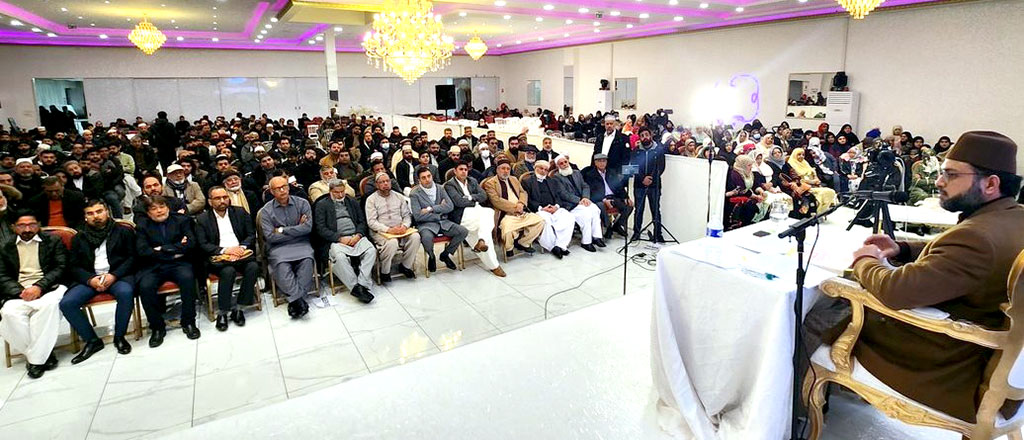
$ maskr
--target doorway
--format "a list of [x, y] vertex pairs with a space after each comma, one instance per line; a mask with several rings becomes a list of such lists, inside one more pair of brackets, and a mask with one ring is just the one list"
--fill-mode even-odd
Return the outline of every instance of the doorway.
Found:
[[46, 126], [49, 132], [68, 131], [73, 130], [81, 132], [83, 128], [83, 123], [87, 121], [87, 107], [85, 97], [83, 79], [67, 79], [33, 78], [33, 84], [39, 125]]

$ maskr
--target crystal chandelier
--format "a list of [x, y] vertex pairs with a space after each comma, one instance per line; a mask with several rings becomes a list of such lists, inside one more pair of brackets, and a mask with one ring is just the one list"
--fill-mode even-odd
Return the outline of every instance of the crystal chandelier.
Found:
[[849, 12], [854, 19], [862, 19], [878, 6], [886, 0], [837, 0], [840, 5]]
[[142, 51], [148, 55], [152, 55], [157, 50], [165, 43], [166, 39], [165, 35], [144, 17], [129, 34], [127, 38]]
[[473, 38], [468, 41], [464, 46], [464, 49], [470, 56], [473, 60], [478, 60], [488, 51], [488, 46], [484, 42], [479, 36], [474, 34]]
[[391, 71], [404, 79], [410, 85], [428, 71], [436, 71], [448, 65], [454, 48], [453, 39], [449, 36], [443, 34], [443, 26], [440, 15], [433, 14], [431, 3], [427, 0], [385, 0], [383, 12], [374, 14], [372, 30], [366, 33], [362, 44], [368, 57], [368, 62], [385, 71]]

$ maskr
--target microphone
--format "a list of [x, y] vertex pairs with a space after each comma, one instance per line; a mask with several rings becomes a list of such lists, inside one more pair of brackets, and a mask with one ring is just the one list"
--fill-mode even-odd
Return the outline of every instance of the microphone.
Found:
[[894, 190], [890, 191], [875, 191], [866, 190], [862, 191], [857, 191], [852, 195], [858, 199], [865, 200], [882, 201], [888, 203], [906, 203], [909, 199], [909, 195], [907, 192]]

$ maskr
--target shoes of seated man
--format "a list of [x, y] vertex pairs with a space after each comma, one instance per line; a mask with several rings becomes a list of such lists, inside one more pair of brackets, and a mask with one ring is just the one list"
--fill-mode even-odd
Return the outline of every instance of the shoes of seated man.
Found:
[[374, 298], [374, 296], [367, 287], [360, 285], [356, 285], [352, 290], [350, 294], [361, 302], [367, 304], [371, 302]]
[[149, 342], [149, 347], [154, 348], [159, 347], [163, 342], [166, 335], [166, 330], [151, 330], [151, 334]]
[[499, 277], [506, 277], [506, 274], [501, 267], [497, 267], [497, 268], [491, 270], [491, 272], [495, 275]]
[[200, 331], [194, 323], [192, 324], [182, 325], [182, 329], [188, 339], [193, 340], [200, 338], [201, 335]]
[[436, 261], [435, 257], [431, 256], [429, 258], [428, 256], [427, 268], [429, 272], [436, 272], [437, 267], [436, 265]]
[[88, 359], [95, 354], [103, 349], [105, 345], [101, 339], [97, 338], [96, 339], [86, 342], [82, 350], [71, 359], [71, 364], [78, 364]]
[[489, 248], [482, 238], [480, 239], [473, 248], [474, 253], [475, 252], [485, 252], [489, 250]]
[[592, 244], [581, 244], [581, 248], [589, 252], [596, 252], [596, 248], [595, 248], [594, 244], [590, 243]]
[[603, 239], [601, 238], [594, 238], [592, 243], [596, 246], [601, 248], [605, 248], [607, 246]]
[[562, 259], [565, 254], [563, 249], [557, 246], [556, 246], [551, 249], [551, 254], [555, 256], [558, 259]]
[[381, 273], [380, 276], [380, 284], [383, 284], [390, 283], [392, 280], [390, 273]]
[[119, 354], [126, 355], [130, 353], [132, 349], [131, 344], [126, 340], [124, 336], [115, 336], [113, 340], [114, 345], [117, 350]]
[[300, 318], [304, 316], [308, 313], [308, 305], [303, 298], [295, 301], [290, 302], [288, 306], [288, 312], [290, 317], [294, 319]]
[[406, 268], [405, 266], [401, 265], [399, 267], [399, 272], [404, 276], [407, 278], [411, 279], [415, 279], [416, 275], [413, 269], [411, 268]]
[[511, 250], [509, 250], [505, 252], [506, 258], [510, 258], [514, 256], [514, 252]]
[[27, 376], [33, 379], [37, 379], [43, 376], [43, 375], [47, 370], [44, 364], [38, 365], [29, 363], [26, 367], [27, 371]]
[[240, 309], [235, 309], [230, 312], [230, 320], [240, 327], [245, 325], [245, 317], [243, 311]]
[[222, 332], [228, 329], [229, 322], [229, 318], [227, 314], [223, 312], [217, 315], [215, 328]]
[[58, 365], [58, 360], [56, 356], [52, 352], [49, 356], [43, 366], [47, 371], [55, 369]]
[[521, 251], [529, 254], [533, 254], [535, 251], [532, 246], [524, 246], [517, 242], [514, 242], [514, 248]]
[[442, 253], [439, 258], [445, 265], [449, 270], [457, 270], [458, 268], [457, 266], [448, 254]]

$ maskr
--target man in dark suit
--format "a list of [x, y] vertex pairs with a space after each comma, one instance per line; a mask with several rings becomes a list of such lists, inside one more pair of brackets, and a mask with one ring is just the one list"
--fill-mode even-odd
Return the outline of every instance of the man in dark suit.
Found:
[[[216, 328], [220, 331], [225, 331], [228, 327], [229, 319], [239, 326], [245, 326], [245, 318], [241, 307], [254, 304], [256, 278], [258, 267], [253, 251], [255, 240], [255, 229], [253, 219], [244, 209], [231, 205], [231, 200], [227, 190], [221, 186], [213, 186], [208, 193], [210, 208], [197, 215], [196, 237], [200, 248], [209, 261], [209, 272], [218, 276], [218, 314], [216, 320]], [[236, 305], [232, 305], [232, 292], [236, 276], [242, 273], [242, 280]]]
[[[351, 295], [364, 304], [373, 301], [371, 276], [376, 259], [376, 250], [369, 238], [369, 230], [364, 211], [356, 200], [346, 195], [346, 183], [338, 178], [328, 181], [329, 193], [327, 197], [323, 197], [315, 204], [313, 217], [316, 234], [322, 241], [318, 255], [329, 255], [332, 271], [348, 289]], [[353, 266], [353, 258], [357, 261], [358, 274]]]
[[[638, 168], [638, 172], [634, 178], [634, 198], [637, 204], [635, 212], [633, 240], [639, 240], [643, 224], [645, 201], [649, 201], [652, 212], [652, 218], [654, 227], [653, 240], [658, 243], [663, 242], [660, 206], [661, 176], [665, 170], [665, 150], [661, 145], [653, 141], [651, 131], [645, 127], [640, 129], [640, 139], [637, 150], [633, 153], [630, 163]], [[609, 158], [609, 168], [612, 162]]]
[[599, 134], [596, 138], [594, 146], [594, 154], [605, 154], [608, 158], [608, 166], [617, 172], [621, 172], [621, 166], [629, 163], [630, 157], [629, 138], [616, 129], [617, 122], [614, 116], [609, 115], [604, 118], [604, 125], [605, 131]]
[[152, 134], [151, 145], [156, 148], [160, 164], [164, 169], [171, 164], [176, 158], [175, 150], [180, 145], [180, 139], [175, 126], [168, 121], [166, 112], [160, 111], [150, 131]]
[[400, 191], [407, 195], [410, 188], [416, 185], [416, 181], [415, 172], [419, 165], [419, 161], [411, 145], [407, 144], [402, 146], [402, 160], [396, 165], [395, 172], [395, 176], [398, 182]]
[[442, 235], [452, 238], [440, 256], [440, 260], [452, 271], [458, 268], [449, 256], [458, 249], [468, 235], [468, 229], [448, 219], [447, 215], [453, 210], [454, 205], [447, 192], [433, 181], [433, 176], [427, 167], [420, 167], [417, 171], [419, 185], [413, 188], [409, 196], [412, 216], [418, 230], [423, 247], [428, 257], [428, 270], [432, 272], [436, 271], [436, 262], [433, 250], [434, 245], [433, 241], [436, 236]]
[[64, 226], [79, 229], [84, 221], [84, 211], [85, 199], [82, 193], [77, 191], [65, 191], [63, 183], [55, 175], [43, 179], [43, 194], [37, 194], [29, 200], [29, 205], [32, 209], [35, 216], [43, 226]]
[[442, 181], [448, 170], [454, 169], [456, 165], [460, 162], [462, 152], [461, 148], [466, 145], [466, 141], [464, 139], [460, 139], [458, 145], [449, 148], [447, 158], [442, 161], [438, 166], [438, 173], [441, 177]]
[[163, 317], [165, 306], [165, 296], [158, 295], [157, 291], [160, 285], [167, 281], [172, 281], [179, 287], [182, 305], [181, 320], [182, 330], [189, 339], [199, 339], [200, 332], [195, 323], [196, 313], [196, 291], [192, 265], [185, 256], [195, 247], [196, 242], [189, 218], [184, 215], [172, 213], [164, 196], [156, 195], [145, 199], [146, 216], [137, 219], [137, 228], [136, 251], [140, 261], [139, 284], [139, 294], [151, 329], [150, 348], [161, 345], [166, 334], [166, 327]]
[[452, 222], [460, 224], [468, 230], [468, 235], [466, 241], [477, 255], [485, 269], [489, 270], [498, 277], [502, 277], [506, 275], [498, 263], [494, 248], [492, 234], [495, 224], [495, 210], [481, 205], [487, 202], [488, 197], [475, 178], [469, 176], [470, 167], [468, 161], [463, 161], [454, 168], [453, 176], [443, 186], [455, 206], [448, 216]]
[[27, 362], [28, 377], [35, 379], [57, 366], [57, 359], [52, 353], [59, 333], [60, 315], [59, 303], [67, 288], [59, 284], [66, 268], [67, 249], [58, 236], [40, 233], [40, 224], [33, 214], [24, 214], [17, 217], [14, 227], [16, 237], [3, 243], [0, 247], [0, 316], [0, 335], [16, 352], [23, 353]]
[[581, 247], [590, 252], [596, 252], [595, 246], [602, 248], [606, 247], [603, 238], [601, 219], [601, 210], [590, 198], [590, 188], [583, 178], [580, 171], [572, 167], [568, 155], [558, 155], [555, 160], [555, 170], [551, 178], [563, 186], [564, 193], [568, 195], [569, 201], [573, 206], [567, 208], [574, 217], [577, 225], [581, 228]]
[[560, 259], [570, 253], [567, 249], [573, 234], [575, 218], [567, 209], [574, 207], [571, 197], [559, 183], [548, 176], [549, 168], [549, 163], [545, 161], [535, 161], [534, 166], [534, 172], [525, 176], [522, 181], [522, 186], [528, 194], [527, 210], [536, 213], [545, 220], [545, 226], [538, 240], [543, 248], [548, 250], [556, 257]]
[[80, 191], [87, 198], [101, 198], [104, 192], [104, 188], [102, 179], [98, 173], [93, 173], [85, 174], [79, 162], [74, 160], [69, 160], [63, 164], [63, 169], [67, 178], [67, 184], [64, 189], [72, 189]]
[[[626, 226], [629, 216], [633, 209], [632, 202], [629, 198], [626, 189], [626, 180], [622, 178], [621, 174], [607, 168], [607, 156], [603, 154], [598, 154], [593, 157], [594, 164], [583, 169], [581, 173], [590, 190], [590, 199], [598, 204], [601, 209], [602, 222], [606, 227], [605, 238], [610, 237], [613, 231], [625, 237], [627, 236]], [[620, 214], [614, 224], [609, 224], [608, 210], [612, 208], [616, 209]]]
[[136, 240], [134, 231], [130, 227], [120, 225], [111, 217], [104, 201], [90, 198], [84, 209], [86, 221], [85, 226], [72, 240], [68, 276], [74, 283], [60, 302], [60, 309], [71, 326], [85, 342], [83, 349], [71, 360], [72, 364], [78, 364], [104, 348], [104, 343], [97, 335], [80, 308], [99, 294], [112, 295], [116, 301], [115, 317], [114, 346], [121, 355], [131, 353], [131, 345], [125, 338], [134, 307], [134, 261]]
[[261, 205], [256, 194], [244, 188], [241, 175], [235, 170], [231, 169], [223, 173], [221, 182], [227, 191], [230, 198], [231, 206], [241, 207], [254, 219]]

